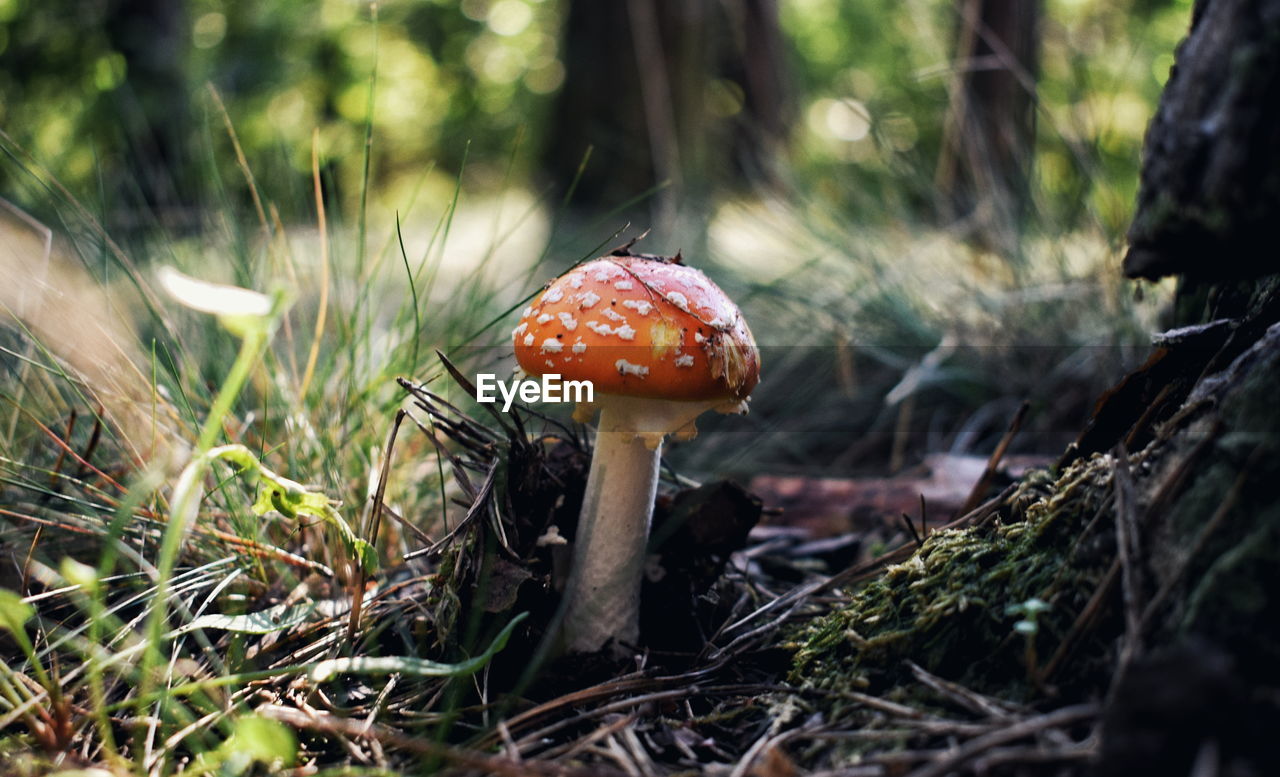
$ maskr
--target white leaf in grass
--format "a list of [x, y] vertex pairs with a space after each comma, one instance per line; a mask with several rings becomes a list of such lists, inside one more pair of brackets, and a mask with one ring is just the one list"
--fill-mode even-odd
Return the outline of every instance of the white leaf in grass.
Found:
[[188, 276], [171, 267], [166, 266], [159, 269], [159, 281], [168, 293], [180, 303], [195, 310], [222, 316], [238, 317], [243, 316], [267, 316], [272, 310], [272, 301], [270, 297], [259, 292], [234, 286], [209, 282]]

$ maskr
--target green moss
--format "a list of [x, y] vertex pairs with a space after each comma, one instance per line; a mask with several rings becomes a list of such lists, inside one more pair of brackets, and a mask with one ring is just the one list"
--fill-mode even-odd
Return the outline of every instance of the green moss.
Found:
[[[903, 659], [909, 659], [938, 674], [982, 690], [1012, 696], [1025, 696], [1028, 674], [1052, 654], [1091, 595], [1109, 562], [1110, 522], [1100, 522], [1088, 534], [1084, 529], [1107, 502], [1113, 463], [1109, 457], [1098, 456], [1072, 464], [1055, 482], [1047, 472], [1028, 477], [1009, 501], [1003, 519], [975, 528], [934, 532], [908, 561], [894, 566], [853, 594], [848, 606], [806, 626], [796, 635], [792, 682], [830, 690], [892, 687], [909, 675]], [[1032, 635], [1014, 631], [1022, 616], [1006, 609], [1032, 599], [1048, 601], [1049, 609], [1036, 617]], [[1085, 680], [1076, 667], [1071, 673], [1072, 681]], [[1109, 551], [1098, 553], [1099, 543]]]

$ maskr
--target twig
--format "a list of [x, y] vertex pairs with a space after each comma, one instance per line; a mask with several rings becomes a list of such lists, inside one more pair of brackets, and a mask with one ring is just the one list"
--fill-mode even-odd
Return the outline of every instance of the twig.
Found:
[[444, 537], [428, 547], [406, 553], [403, 558], [407, 561], [425, 555], [432, 555], [451, 541], [464, 529], [470, 525], [483, 511], [487, 504], [496, 479], [499, 461], [495, 459], [484, 482], [463, 519]]
[[425, 738], [406, 736], [380, 725], [366, 727], [364, 722], [319, 711], [307, 712], [296, 708], [273, 704], [266, 704], [255, 708], [255, 714], [300, 729], [317, 731], [337, 736], [363, 740], [376, 740], [402, 750], [441, 758], [468, 767], [482, 770], [488, 774], [521, 777], [528, 775], [551, 775], [555, 777], [590, 777], [594, 775], [616, 775], [621, 773], [595, 765], [589, 768], [577, 768], [541, 761], [513, 762], [503, 757], [492, 756], [479, 752], [440, 744]]
[[959, 747], [939, 754], [932, 763], [910, 773], [907, 777], [943, 777], [998, 746], [1013, 742], [1045, 730], [1096, 718], [1100, 711], [1100, 706], [1093, 702], [1061, 708], [1046, 714], [1029, 718], [968, 741]]
[[1125, 629], [1121, 645], [1113, 688], [1119, 687], [1119, 680], [1128, 665], [1140, 650], [1141, 636], [1141, 608], [1138, 576], [1140, 571], [1135, 566], [1140, 554], [1135, 486], [1128, 464], [1127, 452], [1121, 444], [1114, 452], [1113, 478], [1115, 487], [1117, 560], [1120, 564], [1120, 574], [1123, 597]]
[[[397, 411], [384, 448], [382, 465], [379, 471], [378, 480], [373, 497], [368, 524], [365, 528], [364, 534], [371, 550], [376, 547], [390, 466], [394, 451], [398, 431], [408, 412], [402, 409]], [[367, 575], [364, 559], [357, 559], [357, 568], [355, 576], [350, 614], [346, 638], [347, 643], [354, 648], [354, 641], [359, 630]]]
[[989, 458], [985, 469], [974, 486], [964, 504], [956, 515], [966, 515], [979, 505], [1008, 448], [1020, 429], [1030, 408], [1030, 402], [1024, 400], [1015, 413], [1007, 429]]
[[993, 749], [972, 762], [973, 771], [978, 774], [989, 774], [994, 768], [1006, 764], [1032, 764], [1055, 763], [1066, 761], [1089, 760], [1096, 756], [1098, 751], [1097, 746], [1090, 739], [1082, 743], [1054, 748], [1046, 748], [1039, 746], [1016, 746]]
[[916, 679], [952, 702], [976, 714], [1002, 720], [1008, 719], [1012, 711], [1007, 705], [953, 682], [945, 680], [929, 672], [914, 662], [906, 660], [908, 667]]
[[916, 548], [918, 548], [923, 545], [923, 539], [917, 531], [910, 517], [905, 512], [901, 514], [902, 520], [911, 536]]
[[1170, 383], [1164, 386], [1143, 412], [1128, 432], [1123, 442], [1123, 447], [1127, 450], [1132, 449], [1141, 434], [1147, 429], [1155, 415], [1165, 407], [1165, 402], [1172, 391], [1174, 384]]
[[1078, 615], [1071, 628], [1061, 642], [1048, 663], [1041, 672], [1039, 678], [1041, 682], [1047, 683], [1067, 657], [1076, 642], [1091, 625], [1101, 609], [1102, 604], [1120, 574], [1120, 560], [1115, 558], [1087, 603]]

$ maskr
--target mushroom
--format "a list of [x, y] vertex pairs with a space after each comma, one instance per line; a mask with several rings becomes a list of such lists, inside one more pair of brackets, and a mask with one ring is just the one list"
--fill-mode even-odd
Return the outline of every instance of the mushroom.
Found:
[[688, 440], [696, 434], [695, 419], [704, 412], [746, 413], [748, 395], [759, 380], [760, 357], [753, 337], [735, 304], [700, 271], [681, 264], [681, 259], [629, 254], [624, 250], [578, 266], [551, 282], [524, 312], [512, 335], [520, 367], [532, 375], [559, 374], [564, 381], [592, 381], [595, 402], [578, 404], [573, 418], [586, 424], [599, 411], [595, 449], [574, 544], [572, 569], [566, 586], [561, 645], [570, 652], [597, 652], [612, 638], [616, 646], [638, 640], [640, 586], [657, 486], [662, 443], [667, 434]]

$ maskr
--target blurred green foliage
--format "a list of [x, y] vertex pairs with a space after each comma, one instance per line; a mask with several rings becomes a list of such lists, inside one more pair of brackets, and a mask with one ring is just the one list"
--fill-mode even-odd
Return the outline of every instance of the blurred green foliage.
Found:
[[[956, 4], [947, 1], [851, 2], [844, 0], [793, 0], [782, 4], [783, 24], [792, 42], [802, 97], [802, 122], [794, 141], [797, 176], [817, 182], [819, 194], [843, 204], [843, 211], [880, 213], [898, 203], [912, 211], [929, 207], [933, 197], [933, 175], [940, 148], [952, 69]], [[1046, 0], [1041, 24], [1042, 44], [1038, 83], [1037, 146], [1033, 193], [1041, 224], [1071, 228], [1086, 218], [1114, 236], [1125, 231], [1136, 191], [1143, 135], [1173, 61], [1173, 52], [1189, 25], [1192, 0]]]
[[[317, 130], [325, 171], [337, 196], [350, 204], [361, 190], [366, 119], [372, 124], [371, 191], [394, 208], [402, 205], [423, 182], [444, 187], [466, 165], [466, 185], [489, 190], [535, 182], [542, 141], [555, 129], [551, 98], [565, 80], [559, 37], [567, 0], [395, 0], [378, 4], [348, 0], [257, 2], [245, 0], [0, 0], [0, 128], [86, 201], [147, 200], [139, 167], [150, 125], [171, 124], [163, 171], [181, 201], [197, 208], [246, 202], [245, 185], [210, 86], [224, 102], [255, 175], [274, 201], [298, 209], [284, 219], [309, 218], [311, 136]], [[790, 0], [779, 4], [797, 110], [788, 167], [798, 189], [828, 201], [838, 214], [928, 213], [947, 100], [956, 12], [951, 0]], [[1086, 218], [1115, 236], [1126, 225], [1136, 187], [1142, 135], [1190, 16], [1190, 0], [1045, 0], [1039, 96], [1035, 207], [1053, 225], [1071, 226]], [[22, 172], [0, 166], [0, 190], [11, 194]]]

